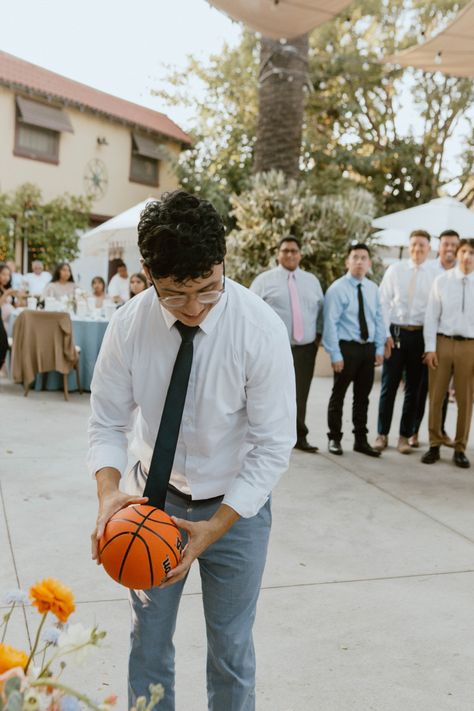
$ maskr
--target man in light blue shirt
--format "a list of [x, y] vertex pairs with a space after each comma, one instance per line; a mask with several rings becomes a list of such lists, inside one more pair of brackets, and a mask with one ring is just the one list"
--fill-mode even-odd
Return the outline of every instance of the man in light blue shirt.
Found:
[[308, 429], [305, 422], [307, 400], [313, 377], [315, 360], [322, 332], [322, 320], [324, 296], [318, 279], [312, 274], [303, 270], [299, 266], [302, 256], [299, 242], [294, 236], [288, 236], [280, 242], [277, 257], [279, 266], [258, 275], [249, 288], [260, 296], [282, 319], [287, 329], [292, 351], [296, 382], [297, 430], [297, 440], [295, 448], [310, 453], [315, 453], [319, 449], [307, 441]]
[[346, 262], [348, 272], [330, 286], [325, 296], [324, 317], [323, 346], [330, 356], [334, 375], [334, 384], [328, 408], [328, 448], [330, 453], [340, 455], [344, 454], [341, 446], [342, 432], [342, 415], [344, 398], [349, 385], [353, 383], [353, 415], [354, 450], [375, 458], [381, 454], [369, 445], [367, 438], [367, 417], [370, 393], [374, 378], [374, 365], [382, 365], [386, 343], [386, 333], [378, 289], [375, 283], [367, 279], [366, 275], [371, 267], [370, 251], [367, 245], [361, 243], [350, 246]]

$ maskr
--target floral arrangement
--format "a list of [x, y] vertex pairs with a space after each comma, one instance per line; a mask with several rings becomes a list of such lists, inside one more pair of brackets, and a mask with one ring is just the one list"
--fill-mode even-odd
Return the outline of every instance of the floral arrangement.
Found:
[[[87, 628], [80, 623], [69, 624], [68, 619], [75, 609], [74, 597], [71, 590], [52, 577], [41, 581], [31, 587], [28, 594], [20, 589], [7, 594], [4, 601], [9, 607], [0, 626], [2, 633], [0, 644], [0, 711], [79, 711], [86, 708], [95, 711], [111, 711], [117, 700], [116, 695], [110, 695], [102, 701], [97, 701], [72, 688], [62, 681], [61, 676], [66, 666], [66, 659], [73, 659], [77, 663], [83, 662], [90, 652], [95, 651], [106, 633], [97, 627]], [[15, 606], [30, 603], [42, 614], [34, 639], [28, 652], [17, 649], [5, 643], [8, 625]], [[140, 697], [132, 711], [152, 711], [163, 697], [164, 691], [160, 684], [150, 685], [150, 700]], [[46, 627], [45, 622], [50, 613], [57, 619], [53, 625]]]

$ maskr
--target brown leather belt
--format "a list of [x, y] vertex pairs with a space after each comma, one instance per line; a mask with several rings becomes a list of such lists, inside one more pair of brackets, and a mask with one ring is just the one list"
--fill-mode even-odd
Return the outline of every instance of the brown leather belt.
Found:
[[441, 333], [437, 333], [437, 336], [440, 336], [449, 339], [460, 341], [474, 341], [474, 338], [461, 336], [462, 335], [449, 335]]
[[424, 326], [420, 325], [404, 325], [392, 324], [393, 326], [402, 330], [413, 331], [422, 331]]

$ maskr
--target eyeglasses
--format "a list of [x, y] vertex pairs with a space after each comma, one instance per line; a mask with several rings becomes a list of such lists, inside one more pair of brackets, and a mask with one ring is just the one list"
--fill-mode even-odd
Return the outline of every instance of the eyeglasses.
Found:
[[283, 254], [297, 254], [301, 251], [297, 249], [282, 249], [279, 251]]
[[200, 292], [195, 294], [171, 296], [167, 297], [160, 297], [160, 296], [155, 284], [155, 288], [159, 301], [163, 306], [171, 308], [178, 308], [183, 306], [187, 303], [189, 299], [195, 298], [200, 304], [205, 305], [214, 304], [219, 301], [225, 291], [225, 274], [222, 277], [222, 289]]

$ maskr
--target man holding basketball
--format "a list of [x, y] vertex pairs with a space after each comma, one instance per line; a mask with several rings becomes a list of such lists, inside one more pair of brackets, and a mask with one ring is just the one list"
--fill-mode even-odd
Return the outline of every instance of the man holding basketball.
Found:
[[[144, 491], [151, 462], [155, 462], [158, 442], [167, 417], [180, 422], [165, 507], [188, 540], [182, 561], [159, 588], [130, 591], [132, 611], [132, 641], [129, 665], [129, 706], [141, 695], [148, 697], [149, 683], [163, 683], [166, 692], [159, 711], [174, 711], [174, 654], [173, 637], [180, 598], [191, 563], [199, 561], [208, 644], [207, 683], [210, 711], [253, 711], [255, 707], [255, 661], [252, 632], [271, 523], [270, 492], [286, 469], [295, 439], [295, 390], [292, 357], [284, 325], [270, 307], [252, 293], [224, 276], [225, 239], [223, 222], [210, 203], [180, 190], [146, 206], [138, 226], [139, 246], [146, 275], [155, 288], [143, 292], [116, 312], [106, 333], [92, 382], [89, 469], [97, 481], [99, 504], [98, 524], [92, 535], [92, 556], [98, 561], [97, 544], [111, 515], [130, 503], [145, 503]], [[165, 398], [175, 373], [181, 342], [192, 339], [193, 353], [183, 410], [170, 413], [170, 398]], [[127, 436], [137, 410], [131, 450], [138, 462], [127, 476], [126, 493], [119, 491], [119, 482], [127, 467]]]

